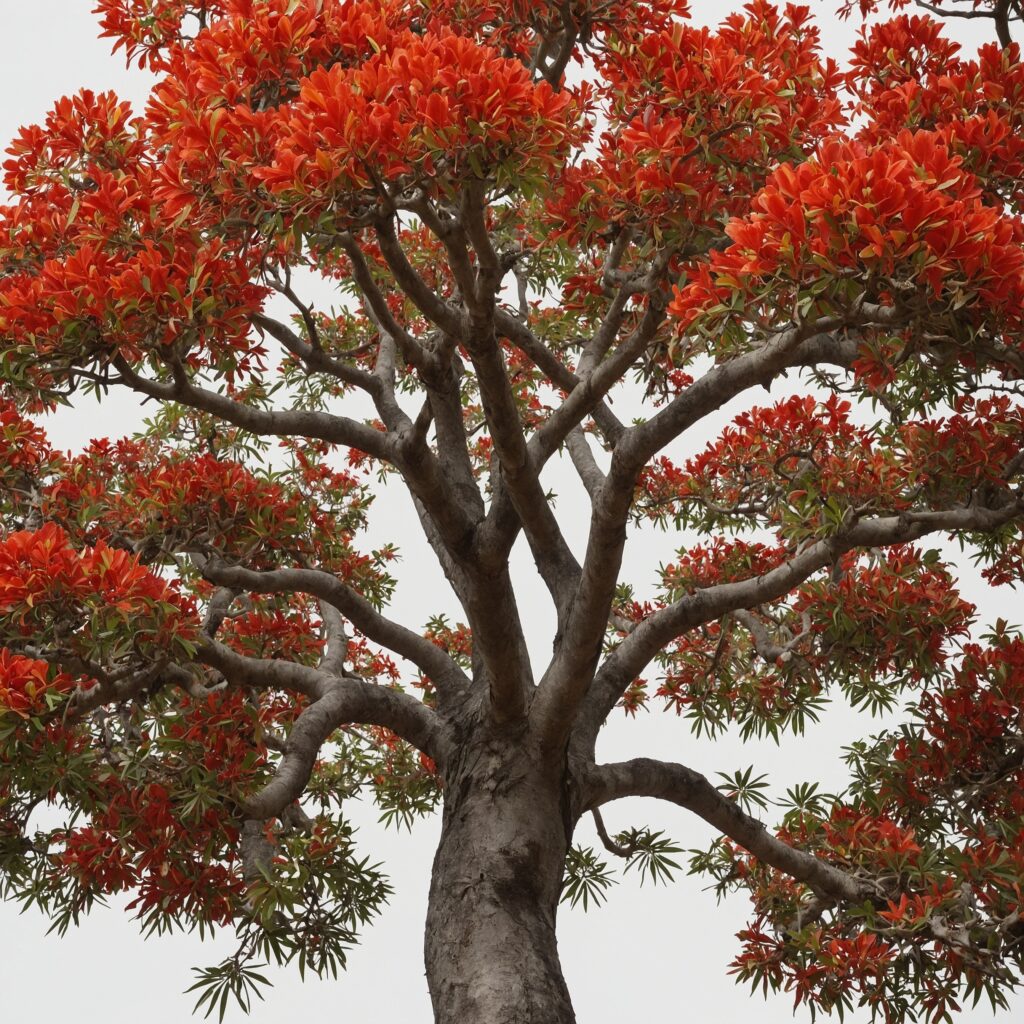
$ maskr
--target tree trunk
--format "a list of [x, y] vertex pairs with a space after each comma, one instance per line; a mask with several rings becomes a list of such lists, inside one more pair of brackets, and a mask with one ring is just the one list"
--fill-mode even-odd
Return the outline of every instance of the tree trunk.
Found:
[[426, 929], [425, 954], [427, 977], [437, 1024], [572, 1024], [575, 1018], [557, 954], [555, 920], [564, 862], [571, 834], [563, 772], [544, 765], [529, 749], [529, 743], [521, 738], [494, 740], [462, 750], [459, 763], [446, 771], [442, 835], [434, 862]]

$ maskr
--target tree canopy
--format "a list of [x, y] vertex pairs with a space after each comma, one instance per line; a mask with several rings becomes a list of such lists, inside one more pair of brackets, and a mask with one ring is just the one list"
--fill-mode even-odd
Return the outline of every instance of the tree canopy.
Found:
[[[1024, 636], [1008, 621], [983, 622], [959, 589], [948, 541], [957, 542], [1008, 597], [1024, 580], [1024, 78], [1019, 0], [841, 1], [838, 14], [865, 20], [852, 54], [825, 54], [810, 9], [755, 0], [703, 28], [685, 0], [97, 0], [102, 36], [156, 79], [144, 110], [88, 89], [58, 101], [43, 124], [23, 128], [6, 152], [0, 240], [0, 893], [43, 909], [63, 931], [105, 897], [127, 893], [145, 931], [235, 929], [238, 952], [196, 979], [200, 1011], [250, 1004], [269, 961], [332, 974], [390, 894], [385, 867], [357, 846], [344, 802], [367, 792], [396, 826], [444, 806], [426, 934], [427, 974], [438, 1022], [573, 1021], [554, 948], [555, 904], [602, 902], [613, 857], [654, 883], [683, 867], [752, 902], [732, 968], [738, 980], [826, 1014], [862, 1007], [884, 1022], [950, 1020], [966, 998], [1003, 1005], [1024, 964]], [[849, 787], [827, 794], [811, 780], [770, 804], [756, 767], [712, 782], [686, 765], [649, 758], [602, 764], [597, 739], [608, 717], [666, 708], [699, 735], [786, 738], [810, 730], [835, 700], [883, 717], [878, 730], [848, 749]], [[364, 537], [380, 482], [401, 486], [462, 615], [405, 623], [390, 614], [403, 536], [375, 549]], [[144, 431], [65, 452], [51, 446], [39, 419], [59, 405], [131, 394], [151, 411]], [[722, 838], [689, 854], [650, 827], [609, 834], [600, 807], [638, 795], [672, 802], [710, 822]], [[510, 562], [524, 544], [550, 598], [545, 663], [532, 658]], [[666, 553], [657, 581], [630, 576], [629, 540], [657, 528]], [[548, 485], [553, 467], [574, 475], [590, 500], [586, 522], [569, 521]], [[955, 40], [962, 20], [991, 26], [991, 39], [971, 54]], [[603, 852], [573, 840], [582, 816], [592, 814]]]

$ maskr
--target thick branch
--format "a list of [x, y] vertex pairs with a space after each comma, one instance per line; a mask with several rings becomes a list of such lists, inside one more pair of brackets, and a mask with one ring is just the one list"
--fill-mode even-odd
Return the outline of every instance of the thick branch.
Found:
[[492, 709], [501, 720], [514, 720], [523, 716], [533, 684], [532, 670], [513, 588], [507, 565], [490, 574], [484, 573], [472, 555], [454, 555], [446, 546], [427, 510], [415, 496], [413, 503], [427, 539], [464, 610], [473, 633], [474, 683], [479, 683], [489, 689]]
[[813, 855], [792, 847], [770, 834], [763, 824], [721, 793], [701, 774], [680, 764], [641, 758], [626, 762], [601, 765], [591, 770], [584, 783], [584, 810], [593, 809], [611, 801], [627, 797], [650, 797], [668, 801], [690, 810], [748, 851], [760, 861], [809, 886], [817, 895], [837, 901], [859, 902], [871, 895], [871, 890], [861, 882]]
[[[561, 613], [567, 609], [578, 580], [579, 567], [563, 535], [532, 464], [519, 415], [495, 335], [491, 329], [475, 323], [469, 350], [474, 366], [503, 484], [528, 540], [541, 576]], [[481, 560], [497, 557], [503, 562], [507, 554], [508, 540], [517, 533], [518, 525], [499, 515], [503, 502], [496, 499], [492, 513], [478, 536], [477, 547]]]
[[566, 445], [572, 463], [583, 485], [592, 500], [597, 498], [605, 481], [605, 475], [598, 464], [582, 427], [576, 427], [567, 435]]
[[874, 548], [910, 542], [937, 531], [992, 530], [1024, 514], [1024, 498], [996, 509], [979, 507], [911, 513], [856, 522], [833, 536], [810, 544], [788, 561], [761, 576], [697, 590], [643, 619], [607, 658], [595, 678], [575, 730], [579, 753], [592, 752], [599, 728], [632, 681], [667, 644], [688, 631], [737, 610], [754, 608], [785, 596], [814, 573], [835, 563], [842, 554], [856, 548]]
[[274, 777], [261, 792], [246, 800], [242, 808], [246, 817], [259, 820], [280, 816], [302, 794], [324, 743], [337, 728], [348, 723], [378, 725], [389, 729], [443, 765], [447, 749], [440, 720], [426, 705], [400, 691], [351, 677], [340, 678], [311, 668], [283, 661], [267, 661], [245, 657], [216, 642], [210, 642], [200, 647], [199, 656], [202, 661], [218, 670], [232, 683], [299, 691], [315, 699], [303, 710], [291, 728], [282, 758]]

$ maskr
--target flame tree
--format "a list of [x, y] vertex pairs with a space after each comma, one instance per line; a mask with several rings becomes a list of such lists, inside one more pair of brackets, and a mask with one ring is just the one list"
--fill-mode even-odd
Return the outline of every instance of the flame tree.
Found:
[[[425, 965], [437, 1021], [451, 1024], [573, 1021], [554, 941], [558, 901], [600, 900], [613, 856], [663, 881], [677, 864], [672, 843], [643, 826], [611, 836], [599, 808], [622, 797], [651, 796], [685, 807], [722, 833], [689, 867], [753, 902], [733, 968], [738, 977], [824, 1012], [862, 1006], [885, 1021], [946, 1020], [966, 996], [1003, 1003], [1024, 957], [1024, 639], [1001, 621], [984, 634], [935, 545], [949, 536], [974, 552], [992, 586], [1013, 586], [1024, 575], [1024, 81], [1017, 0], [846, 2], [840, 14], [869, 18], [849, 59], [826, 57], [808, 9], [754, 0], [711, 29], [694, 26], [685, 0], [98, 0], [102, 35], [157, 78], [144, 110], [83, 90], [12, 141], [3, 171], [11, 202], [0, 210], [0, 860], [4, 894], [43, 908], [63, 930], [106, 895], [127, 894], [145, 930], [236, 928], [238, 951], [197, 980], [200, 1010], [250, 1002], [264, 960], [332, 973], [390, 891], [340, 813], [344, 799], [367, 790], [396, 822], [443, 807], [426, 924]], [[906, 703], [903, 723], [852, 746], [845, 792], [796, 786], [769, 828], [761, 782], [749, 772], [717, 786], [687, 766], [644, 758], [600, 764], [594, 746], [608, 715], [667, 706], [700, 732], [782, 737], [804, 729], [832, 699], [882, 712]], [[401, 484], [465, 620], [404, 624], [389, 616], [394, 551], [365, 542], [375, 478]], [[83, 394], [139, 396], [155, 410], [144, 433], [60, 453], [31, 418]], [[526, 543], [550, 598], [550, 658], [532, 668], [509, 567], [516, 542]], [[666, 526], [667, 562], [649, 599], [637, 599], [622, 571], [630, 537], [646, 522]], [[573, 467], [591, 501], [588, 522], [567, 522], [540, 477], [557, 459]], [[956, 18], [991, 22], [992, 40], [970, 55], [951, 40]], [[691, 440], [729, 402], [742, 410], [705, 448]], [[576, 823], [592, 813], [607, 854], [572, 844]], [[802, 383], [774, 403], [765, 392], [782, 376]], [[699, 540], [670, 554], [671, 532]]]

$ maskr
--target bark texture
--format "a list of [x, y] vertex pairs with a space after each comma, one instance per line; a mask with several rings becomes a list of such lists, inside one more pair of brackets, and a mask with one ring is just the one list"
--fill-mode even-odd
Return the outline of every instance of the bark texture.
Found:
[[571, 1024], [575, 1018], [557, 954], [555, 919], [571, 826], [564, 773], [544, 760], [524, 735], [495, 735], [463, 747], [447, 773], [442, 834], [434, 862], [426, 931], [425, 956], [428, 982], [437, 1024]]

